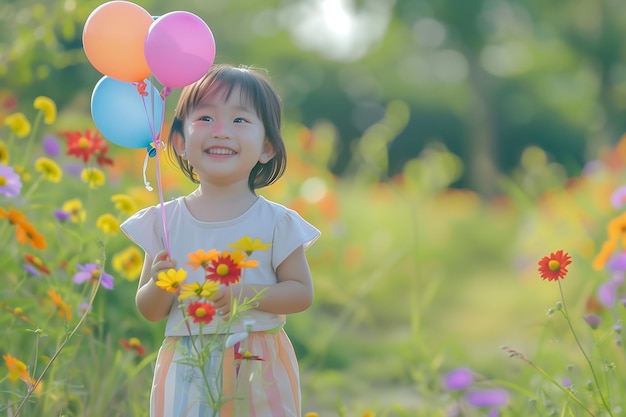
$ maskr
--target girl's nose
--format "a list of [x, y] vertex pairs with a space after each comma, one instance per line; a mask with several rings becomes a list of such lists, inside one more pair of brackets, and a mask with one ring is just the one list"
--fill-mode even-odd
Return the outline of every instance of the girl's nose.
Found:
[[213, 135], [216, 138], [228, 138], [230, 137], [230, 133], [228, 127], [226, 123], [219, 121], [214, 122]]

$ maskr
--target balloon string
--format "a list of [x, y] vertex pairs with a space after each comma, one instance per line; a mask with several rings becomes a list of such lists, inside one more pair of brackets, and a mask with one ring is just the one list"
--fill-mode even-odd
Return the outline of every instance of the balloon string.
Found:
[[143, 177], [145, 188], [149, 191], [153, 191], [153, 188], [147, 180], [147, 176], [146, 174], [148, 161], [150, 156], [149, 153], [146, 153], [146, 155], [144, 159], [143, 168]]
[[[145, 90], [147, 85], [144, 81], [137, 84], [138, 93], [142, 96], [142, 101], [144, 106], [144, 110], [147, 116], [151, 114], [152, 116], [150, 127], [156, 153], [155, 157], [157, 184], [160, 210], [163, 229], [163, 242], [168, 253], [171, 253], [167, 229], [167, 224], [164, 203], [163, 193], [161, 179], [160, 158], [162, 143], [160, 139], [160, 133], [156, 134], [156, 129], [154, 125], [156, 121], [154, 110], [154, 94], [151, 95], [151, 111], [149, 112], [146, 103], [146, 97], [148, 94]], [[161, 118], [161, 129], [158, 131], [161, 132], [164, 119], [166, 98], [171, 92], [170, 88], [165, 87], [159, 95], [163, 102]], [[150, 155], [148, 151], [144, 164], [144, 182], [148, 191], [154, 190], [147, 181], [145, 175], [148, 159]], [[147, 120], [150, 122], [150, 116]]]
[[156, 157], [156, 166], [157, 186], [159, 198], [161, 213], [161, 218], [163, 227], [165, 247], [169, 255], [171, 253], [170, 246], [167, 229], [167, 225], [165, 212], [163, 195], [161, 181], [160, 159], [161, 149], [161, 141], [158, 135], [155, 139]]

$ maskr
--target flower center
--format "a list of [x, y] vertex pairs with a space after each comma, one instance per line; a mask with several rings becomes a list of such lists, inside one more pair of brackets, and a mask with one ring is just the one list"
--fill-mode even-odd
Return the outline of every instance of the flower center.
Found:
[[100, 277], [101, 273], [101, 271], [99, 270], [93, 270], [91, 274], [93, 279], [96, 280]]
[[554, 272], [559, 271], [560, 267], [560, 262], [556, 260], [550, 260], [550, 262], [548, 264], [549, 269]]
[[0, 176], [0, 186], [6, 186], [7, 182], [8, 182], [7, 180], [4, 176]]
[[82, 149], [87, 149], [89, 146], [89, 141], [87, 138], [83, 137], [81, 137], [78, 141], [78, 147]]
[[228, 265], [224, 264], [220, 264], [216, 269], [216, 273], [221, 276], [225, 276], [228, 274], [229, 270], [229, 269]]
[[203, 307], [199, 307], [196, 311], [195, 316], [201, 318], [206, 316], [206, 311]]

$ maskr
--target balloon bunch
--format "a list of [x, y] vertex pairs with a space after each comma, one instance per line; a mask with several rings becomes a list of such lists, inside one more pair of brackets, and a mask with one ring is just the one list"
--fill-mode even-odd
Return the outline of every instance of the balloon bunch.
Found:
[[[212, 66], [215, 56], [215, 43], [211, 30], [203, 20], [194, 14], [184, 11], [175, 11], [154, 18], [142, 7], [129, 1], [115, 0], [100, 5], [89, 15], [83, 30], [83, 45], [86, 56], [92, 65], [104, 75], [95, 85], [91, 99], [91, 113], [95, 124], [105, 138], [120, 146], [130, 148], [146, 148], [149, 156], [156, 156], [157, 177], [159, 181], [159, 196], [162, 204], [162, 194], [160, 184], [159, 154], [162, 147], [160, 135], [164, 118], [165, 100], [174, 88], [183, 87], [200, 79]], [[160, 93], [151, 78], [156, 79], [162, 86]], [[147, 181], [146, 188], [151, 189]]]
[[[159, 134], [163, 118], [164, 100], [173, 88], [179, 88], [197, 81], [206, 73], [213, 63], [215, 56], [215, 43], [211, 30], [203, 20], [194, 14], [183, 11], [174, 11], [159, 17], [153, 17], [139, 5], [126, 1], [116, 0], [104, 3], [92, 11], [85, 24], [83, 32], [83, 43], [85, 54], [93, 66], [105, 76], [94, 87], [91, 102], [92, 116], [97, 127], [108, 140], [120, 146], [132, 148], [147, 147]], [[150, 74], [164, 87], [160, 94], [149, 78]]]

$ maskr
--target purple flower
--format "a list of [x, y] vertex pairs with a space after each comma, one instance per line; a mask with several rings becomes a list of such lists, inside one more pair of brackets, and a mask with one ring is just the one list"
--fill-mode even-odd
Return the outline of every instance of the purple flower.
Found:
[[49, 156], [54, 157], [58, 156], [60, 153], [60, 147], [59, 143], [57, 139], [54, 135], [47, 135], [43, 138], [42, 145], [44, 150]]
[[105, 273], [101, 267], [95, 264], [88, 264], [82, 265], [78, 264], [77, 267], [80, 271], [73, 275], [73, 281], [77, 284], [81, 284], [89, 280], [93, 280], [95, 281], [99, 279], [101, 274], [102, 277], [100, 282], [102, 286], [107, 289], [112, 290], [114, 286], [113, 282], [113, 278], [110, 274]]
[[626, 186], [622, 186], [618, 188], [611, 194], [610, 201], [612, 205], [615, 209], [619, 209], [623, 206], [626, 201]]
[[492, 409], [488, 412], [487, 417], [499, 417], [500, 413], [499, 410], [494, 408], [495, 409]]
[[467, 388], [471, 384], [473, 380], [473, 376], [471, 371], [466, 368], [457, 368], [445, 375], [444, 382], [445, 387], [450, 390], [459, 390]]
[[614, 271], [626, 271], [626, 252], [624, 251], [614, 256], [609, 259], [606, 265], [609, 270]]
[[54, 215], [60, 222], [64, 222], [68, 220], [71, 217], [72, 213], [65, 211], [61, 209], [56, 209], [58, 210], [54, 210]]
[[494, 390], [475, 391], [471, 391], [466, 394], [466, 399], [469, 404], [475, 407], [500, 407], [506, 405], [509, 399], [509, 395], [507, 391], [503, 389], [492, 389]]
[[41, 275], [41, 274], [36, 268], [29, 264], [24, 264], [23, 267], [27, 273], [36, 277], [40, 277]]
[[607, 307], [611, 307], [615, 304], [616, 294], [616, 285], [611, 282], [607, 282], [600, 285], [597, 292], [600, 303]]
[[583, 317], [583, 318], [588, 325], [593, 329], [597, 329], [599, 326], [601, 322], [601, 318], [598, 316], [594, 314], [590, 314], [588, 315]]
[[80, 315], [82, 315], [86, 312], [90, 312], [92, 309], [92, 305], [87, 302], [82, 302], [78, 307], [78, 311]]
[[564, 387], [568, 387], [572, 386], [572, 382], [571, 378], [567, 377], [566, 376], [563, 380], [562, 384]]
[[21, 180], [19, 176], [12, 167], [4, 165], [0, 163], [0, 194], [4, 194], [8, 197], [14, 197], [20, 194], [22, 186]]
[[83, 172], [84, 166], [77, 164], [68, 164], [66, 165], [65, 166], [65, 171], [71, 175], [72, 175], [76, 177], [80, 177], [82, 170]]

